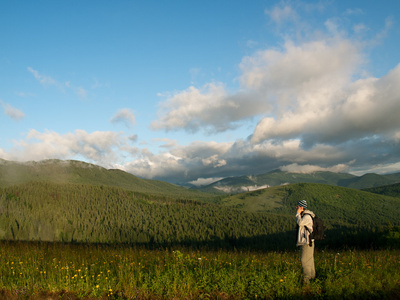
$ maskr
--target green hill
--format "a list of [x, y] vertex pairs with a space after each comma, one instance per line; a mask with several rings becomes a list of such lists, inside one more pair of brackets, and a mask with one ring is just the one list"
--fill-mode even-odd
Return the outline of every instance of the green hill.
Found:
[[400, 212], [400, 199], [395, 197], [386, 196], [359, 190], [334, 186], [330, 185], [310, 183], [300, 183], [264, 189], [225, 197], [219, 202], [221, 206], [238, 208], [250, 212], [267, 212], [291, 215], [295, 214], [295, 208], [297, 201], [303, 199], [307, 200], [310, 210], [314, 210], [320, 216], [332, 224], [338, 224], [340, 223], [348, 225], [353, 224], [383, 224], [389, 222], [399, 223], [398, 215]]
[[400, 183], [398, 183], [396, 184], [383, 186], [372, 188], [364, 189], [364, 191], [365, 191], [382, 195], [385, 195], [393, 197], [400, 197]]
[[37, 162], [29, 162], [23, 163], [0, 160], [0, 187], [15, 185], [30, 182], [43, 182], [64, 183], [87, 184], [99, 186], [100, 185], [118, 187], [137, 192], [153, 195], [158, 195], [168, 197], [188, 199], [208, 199], [214, 196], [195, 190], [191, 190], [165, 182], [161, 181], [142, 179], [121, 170], [115, 169], [106, 169], [99, 166], [79, 161], [74, 161], [48, 160]]
[[368, 173], [361, 176], [339, 182], [341, 186], [345, 186], [350, 188], [361, 189], [369, 188], [387, 185], [400, 181], [399, 179], [395, 179], [384, 175], [380, 175], [372, 173]]

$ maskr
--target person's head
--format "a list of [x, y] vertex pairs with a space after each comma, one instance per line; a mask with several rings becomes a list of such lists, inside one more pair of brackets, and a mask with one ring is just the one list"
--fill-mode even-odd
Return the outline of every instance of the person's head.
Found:
[[307, 204], [306, 200], [300, 200], [297, 204], [296, 209], [299, 210], [303, 211], [303, 210], [307, 209]]

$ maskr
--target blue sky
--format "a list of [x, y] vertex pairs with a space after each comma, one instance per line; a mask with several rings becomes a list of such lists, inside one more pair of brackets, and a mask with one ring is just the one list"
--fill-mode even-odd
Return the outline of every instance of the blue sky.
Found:
[[277, 168], [295, 172], [309, 172], [325, 170], [358, 174], [400, 172], [400, 140], [400, 1], [207, 1], [1, 1], [0, 6], [0, 127], [0, 158], [13, 161], [38, 161], [46, 159], [81, 160], [108, 168], [119, 168], [141, 177], [180, 183], [205, 184], [228, 176], [261, 174]]

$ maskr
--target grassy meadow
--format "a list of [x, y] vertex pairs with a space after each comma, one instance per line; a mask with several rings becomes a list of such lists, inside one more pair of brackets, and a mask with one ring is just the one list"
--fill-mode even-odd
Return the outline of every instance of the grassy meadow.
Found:
[[270, 252], [214, 250], [185, 248], [146, 249], [145, 247], [116, 245], [8, 242], [2, 241], [0, 245], [0, 299], [277, 299], [300, 299], [304, 298], [325, 299], [398, 299], [400, 295], [400, 250], [354, 250], [338, 251], [316, 249], [315, 256], [317, 279], [308, 286], [302, 286], [302, 275], [299, 252], [295, 250], [284, 252]]

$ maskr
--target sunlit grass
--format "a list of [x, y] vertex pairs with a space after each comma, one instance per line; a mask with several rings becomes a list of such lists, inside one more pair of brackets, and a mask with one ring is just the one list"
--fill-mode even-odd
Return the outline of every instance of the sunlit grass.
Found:
[[196, 250], [185, 248], [149, 250], [142, 247], [87, 245], [32, 243], [12, 243], [2, 242], [0, 246], [0, 289], [10, 291], [22, 295], [32, 295], [46, 292], [50, 294], [65, 291], [73, 294], [77, 297], [106, 297], [113, 299], [159, 298], [163, 299], [178, 298], [192, 299], [205, 298], [234, 299], [297, 298], [307, 297], [320, 298], [356, 298], [362, 295], [371, 298], [400, 296], [400, 250], [360, 251], [345, 251], [340, 253], [332, 251], [317, 251], [316, 256], [317, 279], [307, 287], [302, 287], [300, 259], [298, 251], [286, 252], [253, 252]]

